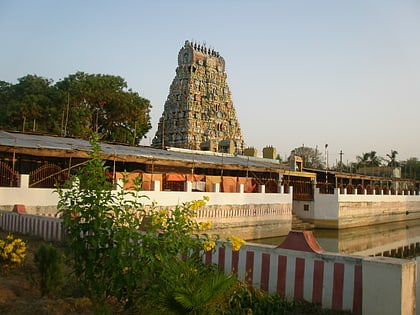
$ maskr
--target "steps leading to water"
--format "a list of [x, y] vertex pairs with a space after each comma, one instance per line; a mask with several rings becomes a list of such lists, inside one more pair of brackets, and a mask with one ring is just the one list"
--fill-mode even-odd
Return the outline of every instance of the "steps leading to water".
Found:
[[292, 230], [313, 230], [315, 226], [312, 223], [306, 222], [295, 214], [292, 214]]

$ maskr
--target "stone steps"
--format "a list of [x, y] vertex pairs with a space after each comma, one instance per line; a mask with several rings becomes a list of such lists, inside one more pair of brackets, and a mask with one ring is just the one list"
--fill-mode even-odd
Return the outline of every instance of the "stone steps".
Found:
[[315, 226], [312, 223], [306, 222], [295, 214], [292, 214], [292, 230], [313, 230]]

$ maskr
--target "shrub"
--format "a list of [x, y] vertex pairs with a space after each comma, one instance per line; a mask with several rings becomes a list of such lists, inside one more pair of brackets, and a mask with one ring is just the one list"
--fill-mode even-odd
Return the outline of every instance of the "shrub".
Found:
[[106, 175], [108, 169], [101, 157], [101, 152], [96, 136], [91, 139], [92, 151], [88, 161], [69, 182], [67, 188], [61, 186], [57, 191], [60, 197], [58, 208], [62, 216], [68, 244], [68, 254], [77, 278], [84, 286], [86, 293], [101, 301], [113, 296], [127, 306], [135, 304], [146, 292], [150, 292], [155, 285], [161, 281], [167, 264], [180, 257], [192, 257], [198, 260], [205, 250], [214, 249], [216, 236], [211, 237], [202, 230], [209, 225], [195, 221], [196, 211], [206, 203], [206, 198], [182, 204], [171, 209], [159, 208], [142, 204], [141, 200], [145, 198], [139, 190], [128, 191], [120, 190], [116, 193], [112, 191], [113, 186]]
[[51, 244], [47, 245], [43, 243], [39, 248], [35, 254], [34, 259], [36, 265], [38, 269], [40, 276], [40, 283], [41, 295], [43, 296], [50, 293], [53, 289], [57, 290], [63, 285], [62, 257], [59, 251], [56, 247]]

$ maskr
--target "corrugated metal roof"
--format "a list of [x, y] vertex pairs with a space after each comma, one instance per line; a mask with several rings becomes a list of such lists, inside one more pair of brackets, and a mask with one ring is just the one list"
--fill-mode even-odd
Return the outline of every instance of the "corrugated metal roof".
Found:
[[[166, 150], [143, 146], [132, 146], [120, 144], [105, 143], [101, 143], [101, 149], [106, 154], [114, 156], [125, 157], [126, 162], [138, 158], [157, 161], [172, 161], [199, 164], [210, 164], [221, 166], [230, 166], [230, 168], [236, 167], [240, 169], [248, 168], [265, 170], [270, 169], [278, 171], [285, 169], [285, 166], [281, 164], [276, 160], [243, 156], [236, 156], [227, 154], [185, 150], [170, 149]], [[0, 146], [5, 147], [14, 148], [18, 153], [19, 149], [38, 150], [42, 149], [59, 151], [62, 150], [63, 157], [71, 156], [71, 152], [80, 151], [88, 152], [92, 149], [89, 141], [80, 139], [50, 136], [8, 132], [4, 131], [0, 131]], [[37, 150], [32, 153], [37, 156]]]

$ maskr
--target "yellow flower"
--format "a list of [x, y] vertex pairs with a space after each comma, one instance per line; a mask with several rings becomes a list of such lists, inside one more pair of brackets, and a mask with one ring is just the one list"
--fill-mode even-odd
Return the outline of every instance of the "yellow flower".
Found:
[[201, 222], [200, 221], [199, 226], [200, 231], [203, 231], [211, 228], [212, 224], [211, 222]]
[[216, 245], [217, 244], [213, 241], [209, 240], [206, 240], [202, 242], [203, 248], [206, 251], [210, 251], [214, 249]]
[[238, 251], [241, 247], [241, 246], [245, 244], [246, 242], [240, 238], [235, 236], [231, 236], [230, 238], [232, 246], [232, 250], [234, 251]]
[[192, 211], [193, 209], [194, 211], [206, 205], [206, 202], [210, 199], [206, 196], [204, 196], [203, 199], [199, 200], [196, 200], [190, 203], [189, 205]]

